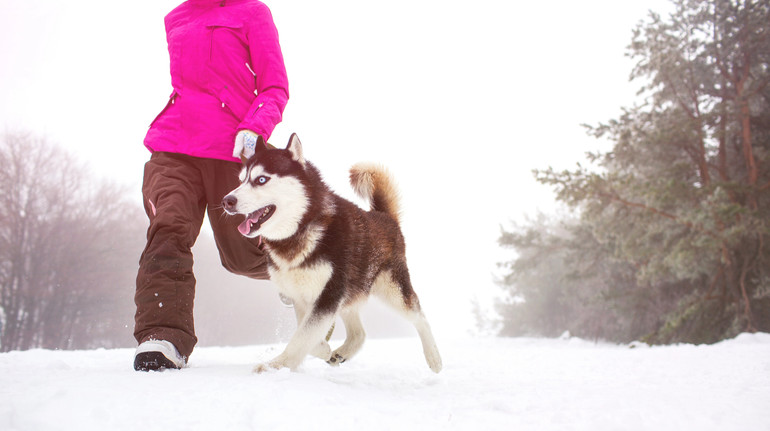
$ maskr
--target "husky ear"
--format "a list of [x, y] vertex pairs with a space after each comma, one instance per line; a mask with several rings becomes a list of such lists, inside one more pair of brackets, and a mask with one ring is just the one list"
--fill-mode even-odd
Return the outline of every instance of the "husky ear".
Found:
[[[263, 139], [261, 135], [257, 135], [257, 141], [255, 147], [255, 153], [250, 157], [254, 157], [261, 152], [270, 148], [275, 148], [269, 144]], [[245, 166], [250, 158], [248, 158], [241, 154], [241, 161]]]
[[290, 138], [289, 142], [286, 149], [289, 151], [292, 156], [292, 159], [300, 163], [304, 167], [305, 165], [305, 161], [303, 153], [302, 145], [296, 133], [293, 133]]

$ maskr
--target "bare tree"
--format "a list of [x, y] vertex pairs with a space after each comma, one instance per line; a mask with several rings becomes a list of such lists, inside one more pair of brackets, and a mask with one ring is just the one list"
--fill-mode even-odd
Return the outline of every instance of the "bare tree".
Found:
[[65, 349], [125, 345], [130, 342], [133, 308], [132, 299], [134, 278], [144, 229], [140, 208], [127, 202], [125, 190], [115, 185], [92, 178], [85, 166], [59, 147], [43, 139], [24, 133], [5, 133], [0, 144], [0, 189], [4, 191], [0, 196], [0, 330], [0, 350], [5, 351], [40, 347]]

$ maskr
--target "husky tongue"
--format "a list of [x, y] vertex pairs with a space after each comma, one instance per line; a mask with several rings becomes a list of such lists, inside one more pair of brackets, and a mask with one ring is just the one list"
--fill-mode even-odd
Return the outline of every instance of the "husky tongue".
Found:
[[248, 235], [251, 231], [252, 224], [257, 223], [264, 212], [264, 208], [263, 208], [248, 215], [246, 218], [238, 227], [239, 232], [243, 235]]
[[238, 226], [239, 231], [242, 235], [246, 235], [250, 232], [251, 228], [251, 220], [252, 219], [248, 218]]

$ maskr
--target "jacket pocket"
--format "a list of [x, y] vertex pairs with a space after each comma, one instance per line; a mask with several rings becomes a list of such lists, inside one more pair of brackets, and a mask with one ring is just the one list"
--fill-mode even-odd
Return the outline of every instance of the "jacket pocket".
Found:
[[220, 62], [227, 61], [235, 52], [240, 51], [248, 52], [247, 42], [242, 34], [243, 23], [224, 18], [221, 18], [207, 22], [206, 27], [208, 32], [209, 44], [209, 62]]
[[240, 121], [242, 121], [246, 114], [248, 107], [244, 107], [232, 94], [228, 85], [223, 85], [216, 90], [216, 95], [222, 109], [226, 111]]

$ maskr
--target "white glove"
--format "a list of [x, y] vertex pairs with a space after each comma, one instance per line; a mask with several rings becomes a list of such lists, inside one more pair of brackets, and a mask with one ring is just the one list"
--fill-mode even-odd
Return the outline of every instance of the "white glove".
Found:
[[242, 130], [237, 133], [235, 140], [233, 152], [233, 157], [238, 158], [242, 157], [247, 159], [254, 155], [256, 146], [259, 136], [259, 135], [250, 130]]

